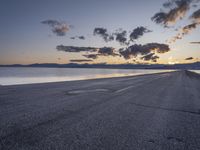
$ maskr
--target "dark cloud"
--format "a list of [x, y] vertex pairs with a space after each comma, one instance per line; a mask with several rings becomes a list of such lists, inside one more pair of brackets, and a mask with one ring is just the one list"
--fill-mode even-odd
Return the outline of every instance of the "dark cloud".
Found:
[[61, 25], [63, 26], [55, 27], [52, 31], [58, 36], [65, 36], [67, 31], [70, 29], [66, 26], [68, 25]]
[[71, 37], [69, 38], [74, 40], [77, 39], [77, 38], [81, 40], [85, 40], [86, 39], [85, 36], [73, 36], [75, 37]]
[[145, 34], [146, 33], [151, 32], [153, 31], [151, 31], [146, 28], [142, 26], [136, 28], [131, 32], [130, 37], [130, 41], [132, 41], [136, 40]]
[[[148, 55], [151, 53], [155, 54], [156, 53], [161, 53], [159, 54], [165, 53], [169, 51], [170, 51], [170, 50], [169, 46], [165, 44], [155, 43], [150, 43], [143, 45], [139, 44], [135, 44], [130, 46], [129, 47], [124, 49], [120, 49], [119, 51], [121, 55], [122, 56], [126, 59], [131, 59], [133, 57], [137, 57], [139, 55], [143, 56]], [[150, 56], [147, 56], [142, 59], [144, 59]]]
[[200, 9], [196, 11], [191, 15], [191, 17], [189, 18], [193, 19], [194, 22], [200, 22]]
[[69, 46], [59, 45], [55, 48], [59, 51], [72, 52], [95, 52], [99, 49], [98, 48], [92, 47], [83, 47]]
[[103, 48], [98, 48], [98, 53], [94, 54], [90, 54], [82, 55], [87, 58], [96, 59], [101, 56], [118, 56], [120, 55], [116, 53], [114, 48], [110, 47], [101, 47]]
[[172, 24], [175, 24], [176, 22], [184, 17], [190, 8], [190, 4], [196, 1], [194, 0], [173, 0], [169, 1], [163, 4], [164, 7], [170, 10], [167, 12], [162, 11], [157, 13], [151, 18], [155, 23], [164, 25], [164, 27], [167, 27]]
[[157, 62], [157, 58], [158, 59], [160, 58], [156, 55], [154, 54], [156, 53], [152, 53], [148, 54], [140, 58], [144, 60], [144, 61], [148, 61]]
[[77, 38], [75, 37], [70, 37], [70, 39], [75, 40]]
[[195, 8], [199, 6], [195, 4], [191, 6]]
[[95, 34], [93, 35], [98, 35], [103, 38], [104, 41], [107, 42], [115, 40], [121, 44], [122, 45], [129, 45], [131, 40], [133, 42], [135, 40], [136, 40], [145, 34], [146, 33], [151, 32], [153, 32], [145, 27], [141, 26], [139, 27], [138, 27], [134, 29], [133, 30], [130, 34], [131, 35], [127, 35], [127, 31], [122, 29], [121, 28], [112, 33], [109, 34], [107, 30], [108, 29], [102, 28], [95, 28], [93, 33]]
[[78, 36], [79, 39], [84, 40], [85, 40], [85, 37], [83, 36]]
[[62, 36], [66, 35], [66, 32], [68, 32], [70, 28], [71, 27], [66, 24], [67, 23], [56, 21], [58, 20], [47, 20], [40, 22], [43, 24], [49, 25], [51, 28], [53, 33], [54, 33], [58, 36]]
[[110, 47], [104, 47], [100, 48], [92, 47], [85, 47], [69, 46], [59, 45], [55, 48], [59, 51], [70, 52], [78, 53], [79, 52], [97, 52], [94, 54], [84, 54], [83, 56], [90, 59], [96, 59], [100, 56], [118, 56], [120, 55], [116, 53], [114, 48]]
[[84, 57], [92, 59], [97, 59], [98, 58], [98, 54], [86, 54], [88, 55], [83, 55]]
[[102, 37], [105, 42], [113, 41], [114, 40], [114, 36], [109, 34], [108, 33], [107, 29], [103, 28], [95, 28], [93, 32], [94, 35], [100, 35], [98, 36]]
[[99, 48], [98, 54], [102, 56], [116, 56], [119, 55], [114, 52], [115, 49], [111, 47], [102, 47], [104, 48]]
[[190, 42], [190, 44], [200, 44], [200, 42]]
[[153, 19], [151, 20], [158, 24], [164, 24], [166, 28], [167, 24], [166, 26], [167, 22], [167, 14], [164, 12], [160, 12], [156, 13], [151, 19]]
[[92, 62], [94, 60], [86, 59], [74, 59], [70, 60], [70, 62]]
[[187, 57], [189, 58], [185, 58], [185, 60], [193, 60], [195, 58], [191, 57]]
[[119, 30], [114, 33], [115, 36], [117, 37], [115, 38], [116, 40], [117, 41], [122, 45], [128, 45], [127, 40], [127, 31], [125, 30], [119, 29]]
[[173, 38], [168, 41], [171, 43], [176, 42], [176, 40], [181, 39], [186, 35], [187, 35], [194, 30], [200, 25], [200, 9], [194, 12], [193, 13], [190, 17], [191, 21], [192, 19], [192, 23], [189, 23], [191, 24], [185, 26], [180, 29], [179, 30], [179, 31]]
[[57, 26], [55, 25], [60, 25], [60, 22], [56, 20], [46, 20], [41, 22], [42, 24], [46, 24], [52, 27]]
[[174, 1], [168, 1], [164, 3], [163, 4], [164, 9], [165, 8], [169, 8], [173, 7], [173, 5]]
[[177, 42], [175, 41], [181, 39], [186, 35], [187, 35], [195, 29], [196, 29], [199, 24], [200, 26], [200, 21], [199, 23], [197, 22], [195, 23], [194, 23], [187, 25], [180, 29], [176, 36], [174, 36], [171, 40], [170, 38], [169, 43]]

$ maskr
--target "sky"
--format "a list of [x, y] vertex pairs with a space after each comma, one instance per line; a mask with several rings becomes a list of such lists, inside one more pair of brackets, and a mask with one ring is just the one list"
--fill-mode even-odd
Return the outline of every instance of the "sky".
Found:
[[164, 64], [187, 63], [200, 61], [200, 0], [106, 0], [16, 0], [1, 0], [0, 11], [0, 18], [1, 22], [0, 33], [0, 64], [21, 64], [44, 63], [58, 63], [62, 64], [71, 63], [103, 63], [112, 64], [133, 63]]

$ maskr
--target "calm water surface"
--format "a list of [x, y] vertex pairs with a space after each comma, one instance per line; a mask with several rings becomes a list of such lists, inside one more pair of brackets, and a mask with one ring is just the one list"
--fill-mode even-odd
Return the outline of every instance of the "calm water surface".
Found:
[[128, 69], [102, 69], [74, 68], [47, 68], [17, 67], [0, 67], [0, 85], [9, 85], [24, 84], [37, 83], [54, 82], [63, 81], [82, 80], [87, 79], [102, 78], [111, 77], [128, 76], [133, 75], [146, 74], [162, 72], [171, 71], [169, 70], [148, 70]]

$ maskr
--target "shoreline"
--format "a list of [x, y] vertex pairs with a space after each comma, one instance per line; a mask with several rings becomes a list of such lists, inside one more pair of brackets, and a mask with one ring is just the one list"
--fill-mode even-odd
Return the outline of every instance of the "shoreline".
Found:
[[151, 73], [142, 74], [142, 72], [140, 75], [140, 73], [133, 75], [135, 74], [130, 75], [112, 76], [107, 75], [109, 76], [105, 77], [107, 76], [94, 78], [77, 79], [72, 80], [58, 81], [49, 81], [45, 82], [31, 83], [14, 84], [4, 85], [0, 84], [0, 86], [20, 86], [27, 85], [44, 84], [59, 83], [65, 82], [69, 82], [82, 81], [96, 80], [103, 79], [101, 80], [106, 79], [122, 78], [130, 77], [141, 76], [148, 75], [159, 74], [171, 72], [176, 72], [180, 70], [163, 70], [163, 72]]

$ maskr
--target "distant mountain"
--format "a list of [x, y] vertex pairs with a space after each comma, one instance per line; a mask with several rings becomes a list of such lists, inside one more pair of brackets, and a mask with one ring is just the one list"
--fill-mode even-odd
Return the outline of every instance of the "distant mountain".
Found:
[[183, 69], [196, 70], [200, 70], [200, 62], [194, 62], [196, 63], [180, 64], [169, 65], [167, 64], [78, 64], [74, 63], [64, 64], [48, 63], [36, 64], [23, 65], [19, 64], [5, 65], [0, 65], [0, 67], [40, 67], [57, 68], [102, 68], [119, 69]]

